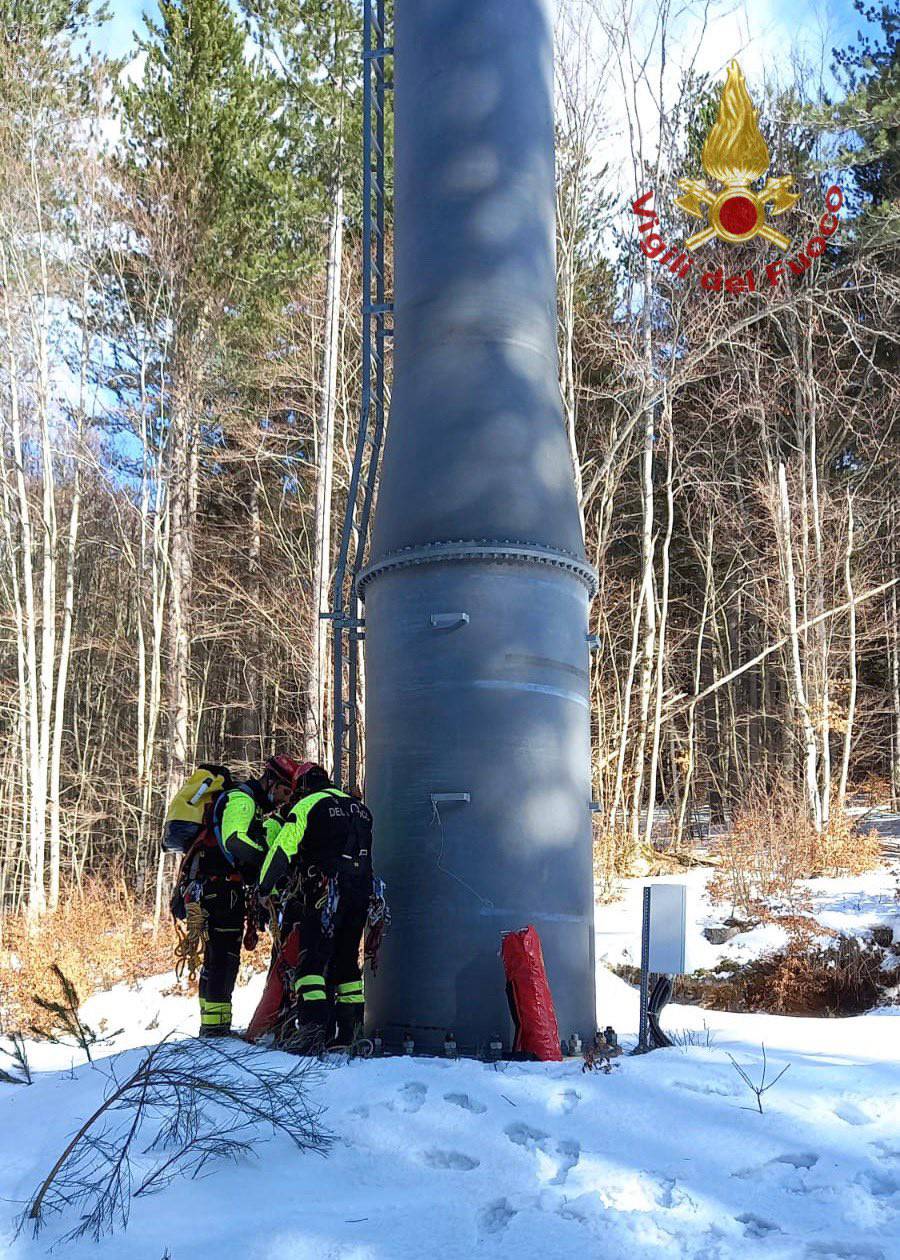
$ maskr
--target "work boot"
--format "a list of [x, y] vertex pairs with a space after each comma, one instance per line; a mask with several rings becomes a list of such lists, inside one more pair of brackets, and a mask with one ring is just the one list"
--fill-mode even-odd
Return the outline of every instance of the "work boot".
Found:
[[[327, 1022], [327, 1003], [301, 1004], [294, 1020], [286, 1023], [279, 1047], [288, 1052], [303, 1056], [320, 1054], [327, 1045], [330, 1028]], [[308, 1008], [313, 1004], [313, 1010]]]
[[347, 1004], [337, 1003], [336, 1008], [336, 1018], [337, 1024], [336, 1035], [329, 1044], [351, 1047], [362, 1035], [363, 1023], [363, 1008], [361, 1004]]
[[198, 1036], [202, 1039], [212, 1039], [232, 1036], [232, 1030], [230, 1025], [201, 1025]]

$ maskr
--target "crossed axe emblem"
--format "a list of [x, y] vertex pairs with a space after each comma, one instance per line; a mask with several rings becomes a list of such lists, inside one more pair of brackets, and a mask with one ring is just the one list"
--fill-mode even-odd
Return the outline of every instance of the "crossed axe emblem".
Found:
[[[759, 235], [782, 250], [788, 249], [790, 238], [777, 231], [766, 222], [766, 207], [771, 206], [771, 215], [780, 215], [800, 201], [800, 195], [789, 191], [794, 176], [786, 175], [769, 179], [759, 192], [754, 192], [746, 181], [732, 181], [719, 193], [702, 179], [679, 178], [678, 186], [683, 195], [676, 199], [676, 204], [692, 217], [708, 219], [708, 226], [685, 240], [685, 249], [696, 250], [715, 236], [733, 243], [745, 242]], [[709, 207], [705, 217], [703, 207]]]

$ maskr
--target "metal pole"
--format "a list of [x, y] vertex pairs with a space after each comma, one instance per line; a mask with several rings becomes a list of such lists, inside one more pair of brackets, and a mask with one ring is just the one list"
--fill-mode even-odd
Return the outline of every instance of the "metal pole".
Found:
[[651, 886], [647, 885], [643, 890], [642, 930], [641, 943], [640, 1011], [638, 1053], [645, 1053], [650, 1049], [648, 1035], [649, 974], [650, 926]]
[[362, 356], [361, 368], [362, 388], [359, 428], [335, 573], [332, 615], [334, 654], [333, 689], [333, 778], [340, 785], [343, 781], [345, 713], [344, 707], [343, 642], [347, 619], [345, 588], [348, 558], [367, 436], [370, 400], [371, 360], [371, 303], [372, 299], [371, 258], [372, 70], [372, 0], [366, 0], [364, 7], [363, 34], [363, 149]]
[[394, 50], [387, 44], [385, 0], [375, 0], [375, 13], [372, 17], [376, 46], [372, 51], [371, 68], [374, 76], [371, 141], [374, 152], [374, 177], [371, 181], [369, 211], [372, 230], [370, 260], [373, 293], [369, 296], [371, 319], [374, 324], [374, 351], [370, 350], [370, 413], [374, 418], [371, 428], [370, 446], [356, 536], [354, 559], [351, 571], [351, 606], [355, 613], [350, 632], [351, 671], [349, 749], [349, 781], [354, 784], [358, 778], [359, 750], [359, 724], [356, 697], [359, 645], [363, 638], [363, 606], [356, 589], [356, 581], [362, 568], [367, 548], [372, 507], [381, 451], [386, 410], [386, 378], [385, 345], [393, 330], [386, 327], [387, 316], [394, 310], [386, 295], [385, 265], [386, 185], [385, 121], [387, 84], [386, 77], [386, 59]]

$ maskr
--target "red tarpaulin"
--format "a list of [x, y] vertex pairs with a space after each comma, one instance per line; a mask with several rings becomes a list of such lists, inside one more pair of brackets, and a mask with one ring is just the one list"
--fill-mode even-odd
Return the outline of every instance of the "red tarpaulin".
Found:
[[283, 1004], [287, 981], [287, 972], [299, 963], [300, 943], [299, 928], [295, 926], [289, 934], [270, 969], [263, 993], [245, 1034], [247, 1040], [254, 1041], [274, 1027]]
[[513, 1051], [532, 1055], [540, 1061], [560, 1061], [562, 1057], [557, 1021], [551, 993], [545, 970], [540, 939], [535, 928], [530, 925], [523, 929], [505, 934], [502, 943], [502, 956], [507, 982], [507, 990], [516, 1027], [516, 1034]]

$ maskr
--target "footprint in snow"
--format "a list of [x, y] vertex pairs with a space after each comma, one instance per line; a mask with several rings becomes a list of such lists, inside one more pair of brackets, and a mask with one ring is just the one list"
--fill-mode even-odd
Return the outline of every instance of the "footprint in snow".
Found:
[[739, 1092], [738, 1088], [727, 1083], [713, 1080], [705, 1083], [682, 1082], [678, 1081], [672, 1083], [677, 1088], [689, 1092], [706, 1096], [735, 1097]]
[[777, 1225], [751, 1213], [745, 1213], [736, 1217], [737, 1221], [745, 1226], [744, 1233], [746, 1237], [756, 1239], [763, 1239], [773, 1233], [778, 1233], [782, 1232]]
[[860, 1173], [855, 1179], [858, 1184], [863, 1185], [874, 1198], [892, 1198], [900, 1192], [900, 1174], [892, 1170], [876, 1166]]
[[555, 1096], [551, 1102], [551, 1110], [566, 1115], [571, 1114], [578, 1105], [581, 1100], [581, 1095], [575, 1089], [566, 1089]]
[[479, 1160], [459, 1152], [436, 1150], [428, 1150], [423, 1153], [422, 1158], [425, 1163], [433, 1169], [462, 1171], [470, 1171], [480, 1166]]
[[807, 1152], [796, 1153], [790, 1152], [774, 1158], [761, 1165], [749, 1167], [736, 1171], [730, 1175], [740, 1179], [753, 1179], [766, 1170], [777, 1170], [780, 1165], [787, 1165], [797, 1170], [810, 1170], [818, 1161], [819, 1157], [815, 1153]]
[[679, 1186], [676, 1178], [663, 1177], [658, 1179], [657, 1186], [657, 1201], [662, 1208], [672, 1209], [682, 1206], [686, 1206], [696, 1210], [696, 1203], [686, 1191]]
[[501, 1198], [490, 1203], [483, 1208], [479, 1214], [479, 1224], [482, 1234], [496, 1235], [506, 1229], [510, 1222], [517, 1213], [507, 1198]]
[[408, 1113], [417, 1113], [424, 1104], [427, 1093], [427, 1086], [416, 1082], [412, 1082], [405, 1085], [398, 1091], [402, 1110]]
[[804, 1153], [788, 1153], [768, 1162], [771, 1164], [787, 1164], [797, 1169], [804, 1169], [809, 1170], [819, 1162], [819, 1155], [809, 1152]]
[[[525, 1124], [521, 1123], [508, 1126], [504, 1130], [509, 1140], [516, 1145], [551, 1159], [554, 1153], [557, 1158], [555, 1171], [546, 1183], [553, 1186], [565, 1186], [570, 1172], [580, 1162], [581, 1148], [577, 1141], [564, 1139], [557, 1142], [553, 1151], [551, 1135]], [[546, 1171], [541, 1170], [541, 1180], [547, 1177]]]
[[549, 1184], [562, 1186], [566, 1183], [569, 1173], [579, 1163], [581, 1151], [580, 1144], [573, 1140], [561, 1140], [557, 1146], [557, 1153], [559, 1157], [559, 1162], [556, 1174], [551, 1180]]
[[509, 1140], [514, 1144], [532, 1150], [537, 1149], [546, 1150], [546, 1144], [550, 1139], [550, 1135], [523, 1123], [508, 1125], [504, 1131]]
[[483, 1114], [487, 1111], [487, 1107], [479, 1101], [471, 1098], [467, 1093], [448, 1093], [443, 1096], [445, 1101], [474, 1114]]
[[845, 1102], [834, 1108], [834, 1114], [840, 1119], [853, 1126], [864, 1126], [872, 1123], [872, 1119], [862, 1108], [851, 1102]]

